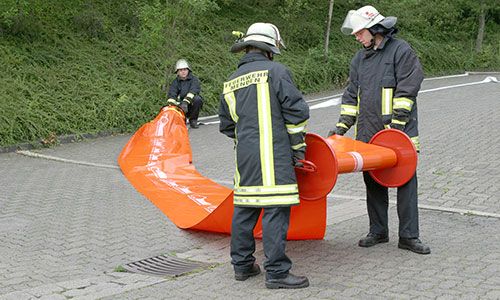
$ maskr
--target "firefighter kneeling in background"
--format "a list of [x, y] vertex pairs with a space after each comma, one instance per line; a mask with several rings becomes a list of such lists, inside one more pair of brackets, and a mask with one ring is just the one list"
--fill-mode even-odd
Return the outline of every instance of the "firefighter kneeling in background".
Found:
[[176, 64], [175, 70], [176, 68], [177, 77], [173, 81], [170, 86], [167, 96], [168, 97], [167, 102], [168, 105], [175, 105], [180, 107], [186, 115], [186, 119], [189, 119], [190, 127], [194, 129], [198, 128], [198, 117], [203, 104], [203, 98], [200, 96], [201, 88], [200, 82], [197, 77], [193, 75], [188, 63], [185, 59], [179, 59]]
[[242, 36], [231, 48], [231, 52], [239, 52], [245, 50], [246, 54], [241, 59], [236, 70], [225, 83], [219, 107], [220, 131], [234, 140], [236, 153], [236, 169], [234, 181], [234, 210], [231, 232], [231, 256], [236, 280], [241, 281], [260, 274], [260, 267], [254, 262], [255, 242], [253, 231], [263, 208], [262, 225], [262, 235], [265, 257], [264, 268], [266, 272], [265, 284], [267, 288], [303, 288], [309, 285], [308, 277], [292, 275], [289, 271], [293, 263], [285, 253], [287, 232], [289, 226], [291, 206], [299, 204], [298, 189], [294, 167], [300, 165], [305, 153], [305, 129], [310, 110], [301, 93], [294, 84], [289, 70], [281, 64], [273, 62], [273, 55], [280, 54], [279, 48], [284, 46], [277, 27], [268, 23], [254, 23], [248, 29], [246, 35]]

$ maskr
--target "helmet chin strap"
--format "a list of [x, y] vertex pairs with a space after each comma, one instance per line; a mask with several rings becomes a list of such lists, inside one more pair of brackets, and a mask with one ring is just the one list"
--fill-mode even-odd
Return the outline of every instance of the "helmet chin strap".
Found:
[[369, 46], [365, 46], [363, 45], [364, 48], [368, 50], [373, 49], [373, 48], [375, 45], [375, 38], [373, 38], [370, 40], [370, 44]]

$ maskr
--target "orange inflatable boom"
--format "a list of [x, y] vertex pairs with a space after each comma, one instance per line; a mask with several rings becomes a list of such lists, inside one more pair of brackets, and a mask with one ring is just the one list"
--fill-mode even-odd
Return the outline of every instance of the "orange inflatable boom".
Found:
[[[233, 191], [199, 174], [192, 163], [192, 154], [184, 114], [175, 107], [165, 107], [154, 120], [142, 126], [132, 137], [122, 151], [118, 159], [119, 164], [124, 174], [136, 189], [144, 195], [162, 211], [179, 228], [225, 233], [230, 233], [233, 208]], [[362, 171], [368, 171], [376, 181], [385, 186], [392, 187], [403, 185], [414, 175], [417, 161], [416, 151], [410, 139], [402, 132], [390, 129], [379, 132], [368, 144], [335, 135], [325, 139], [315, 134], [306, 134], [307, 149], [304, 168], [296, 169], [301, 201], [300, 205], [292, 207], [290, 224], [287, 238], [296, 240], [313, 239], [323, 239], [326, 228], [326, 198], [334, 186], [339, 173]], [[257, 237], [261, 237], [261, 225], [259, 221], [254, 232]]]

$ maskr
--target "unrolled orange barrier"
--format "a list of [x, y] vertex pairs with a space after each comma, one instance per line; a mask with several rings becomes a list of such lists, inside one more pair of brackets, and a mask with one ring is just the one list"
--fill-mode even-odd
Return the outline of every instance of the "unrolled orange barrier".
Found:
[[[124, 174], [136, 189], [150, 200], [177, 226], [184, 229], [191, 229], [223, 233], [230, 233], [233, 208], [233, 191], [203, 176], [197, 172], [192, 162], [192, 156], [188, 133], [183, 113], [174, 107], [165, 107], [155, 119], [141, 127], [132, 137], [123, 149], [117, 160]], [[287, 238], [292, 240], [323, 239], [326, 228], [326, 196], [334, 187], [338, 174], [363, 170], [370, 171], [375, 180], [386, 186], [395, 186], [403, 184], [406, 177], [415, 172], [416, 162], [416, 153], [412, 143], [407, 136], [394, 130], [385, 130], [378, 135], [368, 144], [352, 140], [346, 137], [334, 136], [325, 139], [315, 134], [307, 134], [306, 139], [307, 147], [305, 167], [296, 170], [301, 201], [300, 205], [292, 207], [290, 224]], [[257, 237], [261, 236], [262, 227], [259, 220], [254, 232]]]
[[216, 183], [198, 173], [192, 163], [192, 155], [187, 130], [183, 113], [174, 107], [165, 107], [154, 120], [142, 126], [132, 137], [122, 151], [118, 159], [119, 164], [124, 174], [136, 189], [156, 205], [177, 226], [184, 229], [194, 229], [228, 233], [230, 228], [232, 209], [232, 190]]

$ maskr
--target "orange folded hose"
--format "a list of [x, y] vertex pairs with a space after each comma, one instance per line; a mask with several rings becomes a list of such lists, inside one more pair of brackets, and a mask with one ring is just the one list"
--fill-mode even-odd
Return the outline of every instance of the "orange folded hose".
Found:
[[160, 209], [174, 224], [183, 229], [187, 228], [217, 232], [229, 233], [232, 213], [232, 190], [216, 183], [198, 173], [192, 163], [192, 156], [187, 129], [183, 113], [174, 107], [165, 107], [154, 120], [142, 126], [132, 137], [119, 155], [118, 162], [124, 174], [134, 187]]
[[[124, 174], [134, 187], [154, 204], [179, 228], [224, 233], [230, 233], [233, 208], [233, 191], [201, 175], [192, 163], [192, 154], [184, 114], [177, 107], [165, 107], [155, 119], [141, 127], [132, 137], [119, 155], [118, 162]], [[386, 186], [398, 186], [404, 184], [415, 173], [416, 163], [416, 152], [411, 141], [404, 133], [394, 130], [384, 130], [375, 136], [369, 144], [353, 140], [346, 137], [334, 136], [325, 139], [315, 134], [306, 134], [307, 149], [304, 168], [297, 168], [296, 173], [299, 186], [300, 205], [292, 207], [288, 235], [289, 240], [323, 239], [326, 228], [326, 197], [333, 188], [339, 173], [362, 171], [370, 171], [375, 180]], [[260, 220], [254, 231], [255, 237], [261, 237], [262, 226]]]

